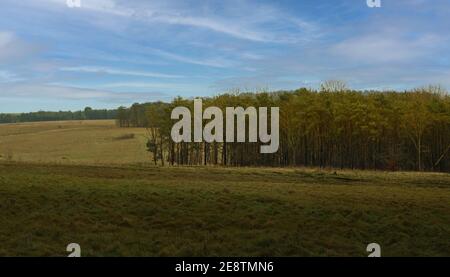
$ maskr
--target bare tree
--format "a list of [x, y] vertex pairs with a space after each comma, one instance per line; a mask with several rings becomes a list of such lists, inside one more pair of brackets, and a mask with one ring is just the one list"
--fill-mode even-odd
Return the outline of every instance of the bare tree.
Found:
[[321, 91], [326, 92], [342, 92], [348, 90], [347, 84], [343, 81], [337, 80], [327, 80], [321, 84]]

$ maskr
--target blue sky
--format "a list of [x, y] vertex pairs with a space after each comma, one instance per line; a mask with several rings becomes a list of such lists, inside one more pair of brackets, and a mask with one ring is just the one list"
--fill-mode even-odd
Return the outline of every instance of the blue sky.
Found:
[[96, 108], [111, 108], [136, 102], [160, 100], [167, 101], [178, 95], [186, 97], [214, 95], [228, 90], [273, 90], [306, 87], [317, 88], [322, 81], [332, 79], [342, 80], [355, 89], [407, 89], [430, 84], [438, 84], [450, 89], [450, 0], [381, 0], [382, 8], [369, 8], [364, 0], [301, 0], [261, 1], [239, 0], [214, 1], [120, 0], [81, 0], [80, 8], [69, 8], [65, 0], [2, 0], [0, 4], [0, 112], [21, 112], [41, 110], [74, 110], [89, 106]]

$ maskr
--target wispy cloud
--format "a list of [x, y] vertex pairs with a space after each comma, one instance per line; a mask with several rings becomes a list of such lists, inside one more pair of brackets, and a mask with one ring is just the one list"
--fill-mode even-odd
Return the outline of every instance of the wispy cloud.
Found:
[[169, 97], [165, 94], [160, 92], [134, 93], [121, 93], [104, 90], [98, 90], [65, 86], [61, 86], [33, 83], [24, 83], [20, 84], [0, 84], [0, 98], [15, 98], [34, 99], [49, 98], [53, 100], [100, 100], [112, 103], [132, 103], [135, 101], [149, 101]]
[[199, 65], [205, 66], [216, 67], [220, 68], [236, 66], [236, 63], [228, 59], [220, 58], [204, 59], [196, 58], [192, 58], [185, 56], [158, 49], [150, 49], [150, 52], [166, 59], [172, 60], [184, 63]]
[[17, 37], [15, 33], [8, 31], [0, 31], [0, 62], [6, 63], [7, 62], [14, 62], [19, 59], [24, 58], [31, 55], [35, 53], [39, 50], [38, 46], [26, 42]]
[[[197, 28], [227, 35], [234, 38], [258, 42], [268, 42], [283, 43], [297, 41], [298, 37], [293, 36], [292, 33], [284, 33], [280, 36], [279, 32], [280, 23], [288, 24], [291, 32], [293, 26], [299, 34], [305, 36], [313, 30], [317, 32], [317, 27], [313, 23], [300, 18], [294, 17], [266, 5], [251, 5], [242, 1], [230, 1], [232, 5], [236, 5], [241, 7], [239, 16], [234, 15], [233, 17], [221, 16], [213, 16], [208, 13], [197, 14], [199, 9], [194, 9], [188, 10], [187, 6], [182, 10], [173, 6], [174, 1], [166, 1], [169, 3], [161, 6], [160, 1], [149, 2], [145, 4], [133, 5], [133, 1], [95, 0], [83, 1], [80, 9], [87, 11], [101, 13], [149, 23], [157, 23]], [[62, 5], [66, 5], [66, 0], [45, 0], [48, 2]], [[267, 27], [268, 23], [276, 24], [279, 30], [272, 32]]]
[[171, 89], [178, 88], [176, 89], [185, 88], [189, 86], [190, 85], [186, 84], [162, 83], [140, 82], [139, 82], [123, 82], [119, 83], [110, 83], [99, 85], [99, 87], [106, 88], [133, 88], [154, 89]]
[[8, 71], [0, 70], [0, 83], [6, 83], [15, 82], [23, 80], [23, 78], [21, 78], [15, 74]]
[[351, 60], [363, 63], [378, 63], [401, 62], [412, 62], [416, 59], [428, 54], [432, 51], [435, 46], [439, 45], [442, 40], [439, 36], [432, 34], [427, 34], [412, 38], [402, 37], [402, 32], [395, 35], [383, 33], [379, 33], [374, 35], [365, 35], [349, 39], [339, 43], [332, 47], [331, 50], [333, 54], [339, 55]]
[[61, 71], [72, 72], [87, 73], [104, 74], [117, 75], [134, 76], [141, 77], [162, 78], [182, 78], [185, 76], [177, 75], [167, 74], [151, 72], [138, 71], [134, 71], [118, 69], [109, 68], [105, 67], [89, 66], [81, 66], [77, 67], [64, 67], [60, 68]]
[[249, 40], [262, 42], [266, 42], [273, 41], [273, 37], [270, 35], [265, 33], [240, 26], [236, 26], [230, 22], [222, 22], [221, 20], [203, 17], [181, 16], [174, 14], [161, 14], [153, 12], [148, 12], [146, 17], [142, 17], [147, 20], [164, 23], [198, 27], [229, 35], [237, 38]]

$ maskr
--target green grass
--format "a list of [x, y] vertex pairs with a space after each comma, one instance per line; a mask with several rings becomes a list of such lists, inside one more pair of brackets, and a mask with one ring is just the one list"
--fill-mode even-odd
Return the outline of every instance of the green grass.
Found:
[[128, 165], [97, 166], [3, 162], [0, 167], [0, 256], [66, 256], [65, 246], [73, 241], [81, 245], [83, 256], [319, 256], [367, 256], [366, 245], [374, 241], [381, 245], [383, 256], [450, 256], [450, 175], [429, 173], [396, 173], [353, 171], [338, 171], [336, 175], [331, 172], [308, 169], [179, 167], [165, 168]]

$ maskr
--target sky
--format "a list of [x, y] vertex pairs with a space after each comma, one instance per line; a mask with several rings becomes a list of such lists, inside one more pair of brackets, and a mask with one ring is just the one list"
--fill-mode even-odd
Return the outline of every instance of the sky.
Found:
[[80, 7], [69, 7], [66, 0], [0, 0], [0, 112], [25, 112], [41, 110], [78, 110], [88, 106], [95, 108], [115, 108], [121, 105], [127, 106], [135, 102], [169, 101], [175, 97], [211, 96], [228, 91], [290, 90], [302, 87], [318, 88], [321, 82], [335, 79], [344, 81], [353, 89], [403, 90], [433, 84], [450, 89], [450, 0], [381, 0], [381, 8], [370, 8], [364, 0], [283, 0], [275, 1], [229, 0], [223, 1], [203, 0], [80, 0]]

